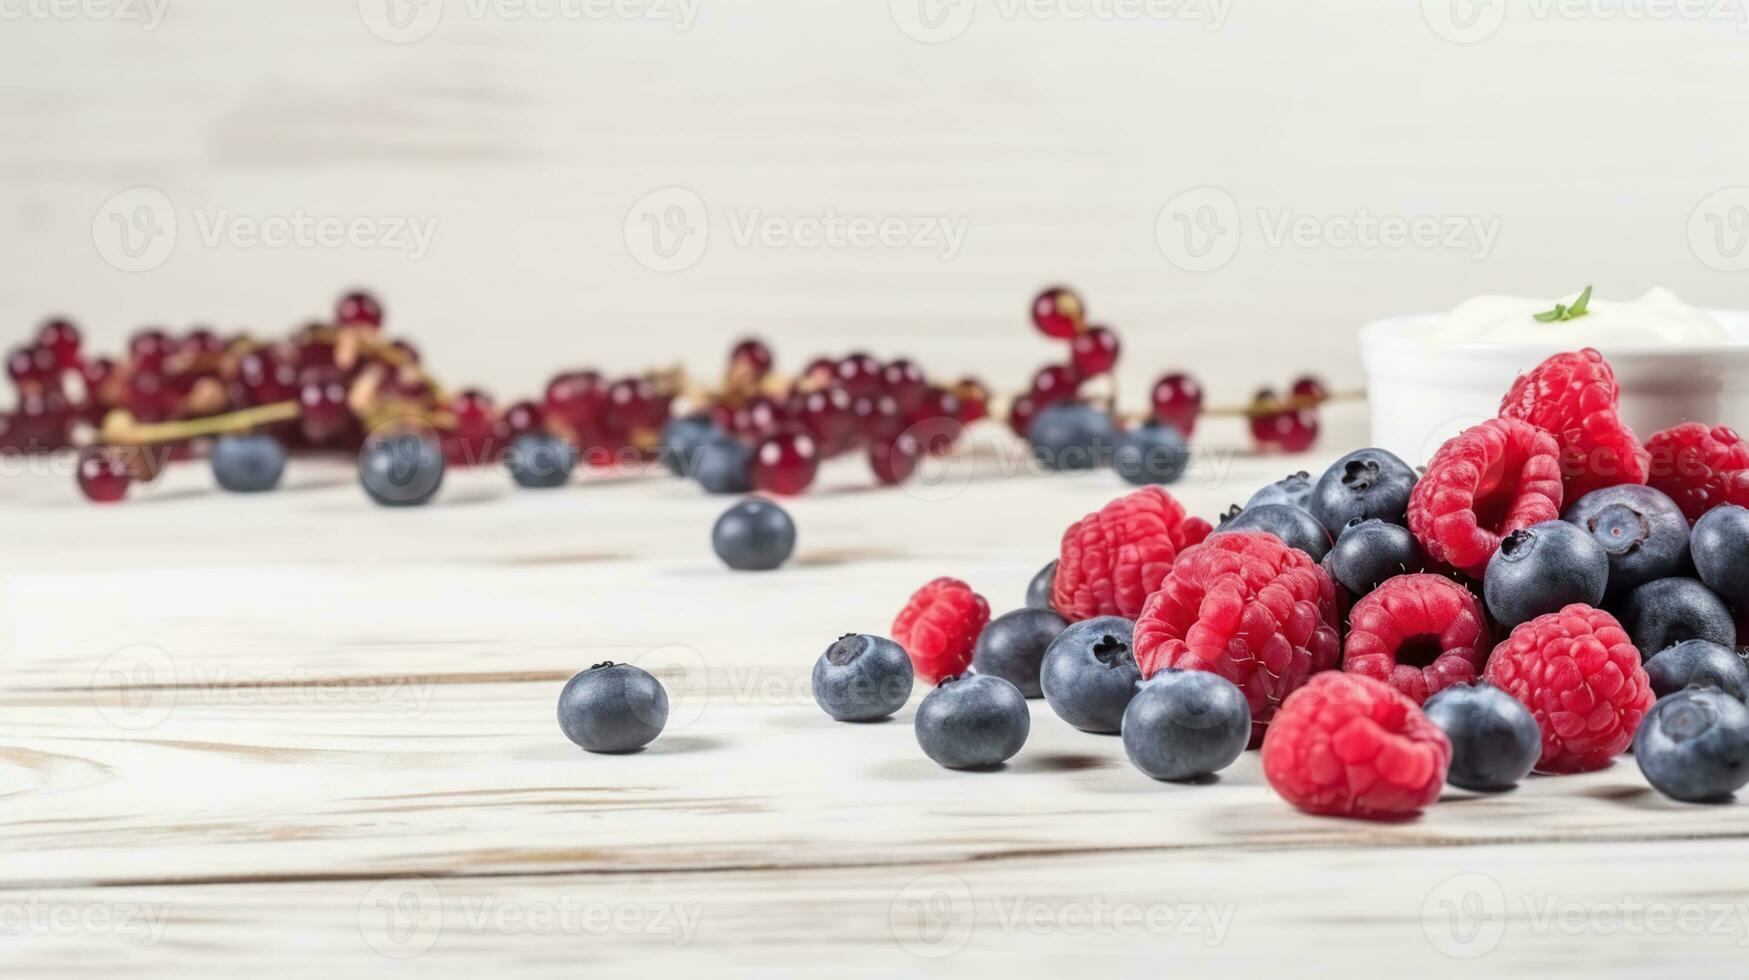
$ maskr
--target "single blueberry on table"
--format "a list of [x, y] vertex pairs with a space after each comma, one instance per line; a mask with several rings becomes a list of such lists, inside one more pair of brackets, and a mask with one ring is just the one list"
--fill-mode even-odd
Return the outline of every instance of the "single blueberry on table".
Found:
[[1676, 644], [1649, 657], [1644, 664], [1654, 694], [1660, 699], [1690, 686], [1715, 687], [1740, 700], [1749, 701], [1749, 661], [1734, 650], [1706, 640], [1690, 639]]
[[1428, 718], [1445, 733], [1452, 745], [1452, 756], [1446, 782], [1461, 788], [1485, 792], [1496, 792], [1510, 789], [1530, 772], [1542, 754], [1541, 731], [1529, 708], [1500, 688], [1484, 682], [1452, 685], [1433, 694], [1422, 707]]
[[1026, 595], [1025, 604], [1027, 608], [1050, 610], [1054, 609], [1051, 599], [1058, 562], [1054, 559], [1042, 568], [1029, 583]]
[[1241, 531], [1252, 531], [1272, 534], [1288, 545], [1307, 554], [1315, 561], [1321, 561], [1330, 549], [1330, 538], [1324, 526], [1309, 511], [1284, 504], [1264, 504], [1246, 508], [1220, 524], [1218, 532]]
[[1612, 602], [1623, 597], [1643, 583], [1682, 574], [1689, 559], [1689, 523], [1677, 505], [1664, 494], [1646, 485], [1619, 485], [1592, 491], [1571, 504], [1561, 518], [1590, 533], [1610, 558], [1610, 575], [1606, 598]]
[[712, 545], [718, 557], [732, 569], [743, 571], [763, 571], [778, 568], [791, 556], [796, 542], [796, 527], [787, 512], [773, 502], [758, 498], [750, 498], [733, 505], [718, 518], [712, 530]]
[[1577, 525], [1554, 519], [1507, 534], [1485, 568], [1484, 595], [1489, 612], [1508, 630], [1541, 615], [1557, 611], [1574, 602], [1597, 607], [1602, 601], [1609, 581], [1610, 559], [1595, 538]]
[[1423, 561], [1419, 547], [1412, 534], [1406, 527], [1376, 518], [1356, 519], [1346, 525], [1322, 562], [1335, 581], [1357, 598], [1368, 594], [1385, 580], [1396, 576], [1422, 571]]
[[1380, 448], [1364, 448], [1342, 457], [1320, 476], [1310, 495], [1307, 507], [1329, 532], [1337, 533], [1355, 518], [1376, 518], [1392, 523], [1404, 524], [1410, 495], [1417, 481], [1416, 473], [1397, 456]]
[[668, 699], [662, 684], [647, 671], [633, 665], [604, 662], [579, 673], [567, 683], [559, 698], [558, 719], [562, 730], [570, 740], [589, 751], [601, 753], [624, 753], [643, 747], [662, 732], [668, 716]]
[[659, 439], [658, 458], [672, 475], [684, 478], [691, 477], [696, 471], [700, 447], [708, 441], [719, 436], [728, 436], [714, 426], [707, 415], [690, 415], [673, 418], [663, 427]]
[[1053, 404], [1039, 412], [1033, 419], [1027, 432], [1034, 456], [1042, 465], [1051, 470], [1086, 470], [1108, 465], [1119, 440], [1119, 431], [1110, 414], [1091, 405], [1077, 402]]
[[752, 456], [751, 450], [738, 440], [724, 433], [718, 432], [700, 442], [694, 449], [695, 455], [693, 477], [702, 488], [713, 494], [733, 494], [749, 492], [752, 488], [751, 472]]
[[1000, 677], [1011, 682], [1028, 698], [1041, 697], [1040, 672], [1044, 655], [1052, 642], [1069, 624], [1052, 610], [1024, 608], [1004, 614], [989, 622], [976, 641], [972, 664], [978, 674]]
[[512, 444], [507, 455], [506, 463], [514, 480], [521, 487], [533, 489], [557, 488], [567, 484], [575, 464], [575, 453], [569, 441], [559, 436], [543, 432], [529, 432], [518, 437]]
[[1172, 426], [1150, 423], [1138, 427], [1122, 436], [1112, 457], [1112, 468], [1131, 485], [1170, 484], [1179, 480], [1189, 463], [1190, 450], [1181, 434]]
[[360, 451], [359, 466], [360, 481], [369, 496], [377, 503], [386, 506], [417, 506], [429, 502], [439, 489], [445, 472], [444, 457], [436, 442], [411, 431], [369, 439]]
[[1633, 739], [1633, 754], [1643, 774], [1656, 790], [1675, 800], [1698, 803], [1724, 801], [1749, 782], [1749, 706], [1718, 690], [1696, 688], [1677, 692], [1658, 701], [1645, 716]]
[[1266, 504], [1284, 504], [1305, 509], [1308, 505], [1309, 499], [1313, 486], [1313, 481], [1308, 472], [1302, 470], [1287, 476], [1256, 491], [1245, 504], [1245, 508]]
[[817, 660], [812, 671], [812, 691], [817, 704], [830, 716], [839, 721], [872, 721], [887, 718], [904, 705], [910, 696], [914, 680], [913, 666], [905, 650], [889, 638], [865, 634], [846, 634], [833, 643]]
[[1014, 756], [1023, 746], [1030, 731], [1030, 714], [1024, 697], [1014, 685], [998, 677], [974, 674], [945, 677], [921, 702], [916, 711], [914, 729], [918, 743], [928, 757], [945, 768], [969, 769], [995, 766]]
[[1694, 524], [1691, 535], [1692, 559], [1702, 581], [1736, 610], [1749, 614], [1749, 509], [1735, 505], [1721, 505], [1707, 512]]
[[1040, 678], [1042, 693], [1053, 711], [1076, 728], [1094, 733], [1119, 733], [1123, 716], [1141, 678], [1132, 648], [1134, 621], [1113, 615], [1083, 620], [1069, 626], [1052, 642], [1041, 665]]
[[1124, 749], [1132, 764], [1151, 777], [1162, 780], [1189, 780], [1213, 774], [1232, 764], [1244, 752], [1251, 735], [1251, 714], [1243, 693], [1229, 681], [1211, 672], [1166, 670], [1141, 683], [1122, 716], [1121, 733]]
[[223, 436], [215, 442], [210, 455], [210, 463], [216, 482], [226, 491], [243, 493], [268, 491], [276, 487], [283, 474], [288, 454], [277, 440], [265, 434]]
[[1643, 658], [1649, 658], [1676, 644], [1692, 639], [1702, 639], [1734, 649], [1736, 645], [1736, 630], [1734, 617], [1724, 602], [1698, 580], [1687, 578], [1665, 578], [1643, 584], [1630, 593], [1622, 606], [1618, 617]]

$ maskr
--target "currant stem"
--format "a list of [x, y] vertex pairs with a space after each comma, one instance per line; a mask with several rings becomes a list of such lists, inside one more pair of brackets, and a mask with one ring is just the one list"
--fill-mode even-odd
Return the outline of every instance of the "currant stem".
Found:
[[114, 409], [105, 416], [100, 433], [104, 442], [116, 445], [145, 445], [248, 430], [262, 425], [298, 418], [301, 409], [296, 401], [283, 401], [223, 414], [163, 423], [140, 423], [125, 409]]

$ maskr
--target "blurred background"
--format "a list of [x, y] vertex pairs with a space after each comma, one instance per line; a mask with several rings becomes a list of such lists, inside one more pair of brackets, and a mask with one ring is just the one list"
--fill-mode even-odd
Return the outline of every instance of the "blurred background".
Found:
[[1378, 316], [1443, 308], [1484, 291], [1556, 296], [1589, 284], [1617, 299], [1662, 283], [1702, 306], [1749, 307], [1749, 96], [1745, 13], [1738, 1], [1206, 0], [0, 0], [0, 320], [22, 341], [47, 314], [67, 313], [107, 352], [144, 324], [279, 333], [327, 312], [340, 291], [362, 285], [383, 297], [391, 330], [416, 342], [439, 377], [513, 396], [537, 393], [557, 369], [590, 365], [618, 372], [678, 361], [712, 377], [735, 337], [763, 334], [791, 372], [813, 354], [860, 348], [917, 358], [932, 375], [980, 374], [999, 392], [1022, 390], [1035, 367], [1064, 353], [1028, 326], [1028, 300], [1048, 282], [1071, 283], [1127, 344], [1119, 373], [1133, 409], [1163, 370], [1189, 368], [1222, 403], [1312, 369], [1342, 387], [1360, 382], [1355, 328]]

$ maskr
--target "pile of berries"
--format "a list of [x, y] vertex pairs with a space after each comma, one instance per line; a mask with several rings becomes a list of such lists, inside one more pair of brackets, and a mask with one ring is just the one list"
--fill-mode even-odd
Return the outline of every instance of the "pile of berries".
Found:
[[[1618, 416], [1614, 373], [1595, 350], [1553, 356], [1513, 384], [1498, 415], [1449, 439], [1420, 474], [1384, 449], [1359, 449], [1316, 477], [1299, 472], [1261, 490], [1211, 528], [1157, 486], [1142, 487], [1068, 527], [1056, 558], [1031, 583], [1024, 608], [990, 619], [990, 604], [963, 581], [942, 577], [916, 591], [893, 622], [890, 639], [862, 638], [859, 648], [907, 651], [908, 661], [831, 654], [816, 667], [816, 695], [835, 718], [898, 706], [842, 703], [857, 690], [897, 689], [889, 673], [939, 683], [917, 710], [916, 735], [927, 756], [950, 768], [994, 767], [1021, 749], [1031, 725], [1025, 699], [1042, 697], [1061, 719], [1084, 731], [1120, 733], [1132, 762], [1156, 779], [1194, 779], [1227, 766], [1248, 746], [1261, 748], [1264, 777], [1284, 799], [1311, 813], [1383, 819], [1407, 817], [1438, 800], [1444, 784], [1485, 792], [1508, 789], [1534, 770], [1554, 774], [1599, 770], [1630, 747], [1650, 784], [1675, 800], [1724, 800], [1749, 781], [1749, 662], [1739, 650], [1739, 626], [1749, 615], [1749, 447], [1730, 430], [1690, 424], [1655, 434], [1644, 449]], [[1067, 330], [1061, 298], [1044, 322]]]

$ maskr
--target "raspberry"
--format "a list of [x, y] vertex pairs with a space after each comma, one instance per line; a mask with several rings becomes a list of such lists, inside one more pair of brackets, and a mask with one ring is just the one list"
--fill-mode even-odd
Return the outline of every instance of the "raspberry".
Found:
[[1343, 670], [1386, 682], [1418, 704], [1445, 687], [1474, 680], [1486, 659], [1491, 643], [1486, 621], [1472, 592], [1450, 579], [1434, 574], [1414, 574], [1394, 576], [1357, 602], [1350, 614]]
[[1560, 446], [1560, 462], [1565, 501], [1574, 501], [1592, 490], [1619, 484], [1644, 484], [1647, 479], [1648, 454], [1618, 415], [1619, 388], [1610, 365], [1596, 349], [1590, 349], [1553, 355], [1529, 372], [1518, 377], [1501, 403], [1499, 417], [1523, 420], [1555, 436]]
[[892, 638], [906, 650], [919, 677], [932, 684], [947, 676], [960, 674], [971, 661], [976, 641], [991, 616], [988, 602], [964, 582], [950, 577], [942, 577], [929, 582], [913, 594], [892, 623]]
[[1411, 700], [1386, 683], [1358, 674], [1327, 673], [1318, 675], [1287, 699], [1262, 743], [1263, 774], [1273, 789], [1290, 803], [1312, 813], [1382, 819], [1408, 816], [1437, 800], [1446, 777], [1452, 753], [1450, 741]]
[[1446, 442], [1434, 455], [1412, 493], [1407, 512], [1408, 523], [1427, 556], [1479, 579], [1503, 536], [1536, 523], [1558, 519], [1563, 496], [1555, 437], [1525, 422], [1513, 419], [1492, 419], [1468, 429]]
[[1052, 599], [1056, 611], [1072, 622], [1111, 614], [1134, 620], [1150, 593], [1156, 589], [1181, 551], [1204, 540], [1212, 528], [1206, 520], [1187, 516], [1182, 506], [1166, 491], [1153, 485], [1114, 500], [1070, 526], [1063, 534]]
[[1542, 732], [1542, 755], [1536, 767], [1546, 772], [1567, 773], [1599, 769], [1628, 747], [1641, 720], [1654, 700], [1640, 654], [1613, 615], [1584, 604], [1573, 604], [1520, 625], [1492, 653], [1484, 677], [1529, 707]]
[[1734, 430], [1723, 426], [1709, 428], [1702, 423], [1690, 422], [1657, 433], [1648, 440], [1650, 485], [1675, 501], [1692, 524], [1711, 508], [1723, 503], [1749, 505], [1749, 447]]
[[1144, 678], [1168, 668], [1207, 670], [1237, 685], [1245, 695], [1253, 717], [1253, 745], [1261, 738], [1279, 704], [1313, 674], [1337, 666], [1340, 642], [1334, 584], [1325, 571], [1305, 554], [1271, 535], [1252, 532], [1223, 532], [1182, 553], [1159, 589], [1149, 597], [1136, 623], [1132, 644]]

